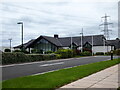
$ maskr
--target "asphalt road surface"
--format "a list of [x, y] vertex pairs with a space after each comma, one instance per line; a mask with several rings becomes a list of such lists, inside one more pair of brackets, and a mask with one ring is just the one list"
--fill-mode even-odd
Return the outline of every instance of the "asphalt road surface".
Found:
[[[11, 79], [13, 78], [25, 76], [30, 75], [39, 74], [47, 72], [56, 70], [66, 68], [77, 66], [91, 63], [103, 61], [110, 60], [110, 56], [91, 56], [89, 57], [73, 58], [67, 59], [63, 59], [57, 60], [47, 61], [35, 62], [29, 63], [17, 64], [9, 65], [1, 66], [2, 68], [2, 79], [5, 80]], [[115, 56], [114, 58], [116, 58]]]

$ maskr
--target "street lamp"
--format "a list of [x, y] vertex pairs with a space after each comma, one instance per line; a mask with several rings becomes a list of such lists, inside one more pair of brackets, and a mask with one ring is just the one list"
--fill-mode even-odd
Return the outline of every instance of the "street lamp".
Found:
[[82, 32], [80, 33], [81, 35], [81, 52], [83, 52], [83, 29], [82, 27]]
[[23, 52], [23, 22], [19, 22], [16, 24], [21, 24], [22, 32], [21, 43], [22, 41], [22, 47], [21, 48]]

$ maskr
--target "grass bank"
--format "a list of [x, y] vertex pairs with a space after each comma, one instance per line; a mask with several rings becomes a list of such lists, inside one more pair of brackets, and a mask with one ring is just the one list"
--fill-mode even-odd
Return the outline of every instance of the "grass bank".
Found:
[[64, 85], [76, 80], [87, 76], [94, 73], [109, 67], [114, 65], [120, 63], [120, 58], [118, 59], [116, 59], [107, 61], [103, 61], [95, 63], [79, 66], [71, 68], [58, 70], [58, 71], [51, 72], [39, 75], [33, 76], [29, 76], [17, 78], [9, 80], [3, 81], [2, 83], [2, 87], [5, 88], [46, 88], [50, 89], [57, 88]]

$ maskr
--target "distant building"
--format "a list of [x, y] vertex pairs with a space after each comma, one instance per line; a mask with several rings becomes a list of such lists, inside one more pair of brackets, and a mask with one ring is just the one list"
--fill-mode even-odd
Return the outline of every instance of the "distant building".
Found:
[[107, 44], [110, 45], [114, 46], [115, 49], [120, 49], [120, 39], [118, 38], [114, 39], [116, 40], [107, 40]]
[[[36, 39], [33, 39], [29, 41], [23, 45], [24, 49], [28, 50], [30, 53], [32, 49], [33, 49], [39, 52], [53, 51], [53, 52], [58, 50], [59, 49], [71, 49], [71, 45], [72, 45], [72, 49], [82, 50], [81, 49], [81, 36], [74, 37], [70, 38], [72, 37], [59, 37], [58, 35], [54, 35], [54, 37], [45, 36], [41, 36]], [[94, 53], [99, 52], [108, 52], [117, 48], [118, 48], [119, 44], [117, 47], [116, 44], [111, 40], [106, 40], [104, 36], [102, 35], [94, 35], [92, 36], [83, 36], [83, 40], [82, 44], [83, 46], [83, 50], [93, 51]], [[20, 46], [15, 46], [14, 49], [21, 49], [22, 45], [18, 45]], [[93, 46], [92, 44], [93, 42]]]

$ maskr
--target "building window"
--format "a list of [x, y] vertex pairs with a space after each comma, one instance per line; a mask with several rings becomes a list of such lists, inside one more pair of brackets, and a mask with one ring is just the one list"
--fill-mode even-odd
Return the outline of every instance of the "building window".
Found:
[[39, 40], [35, 45], [34, 48], [36, 48], [38, 52], [42, 52], [41, 51], [43, 52], [50, 51], [56, 51], [56, 49], [57, 47], [46, 40], [44, 39]]

